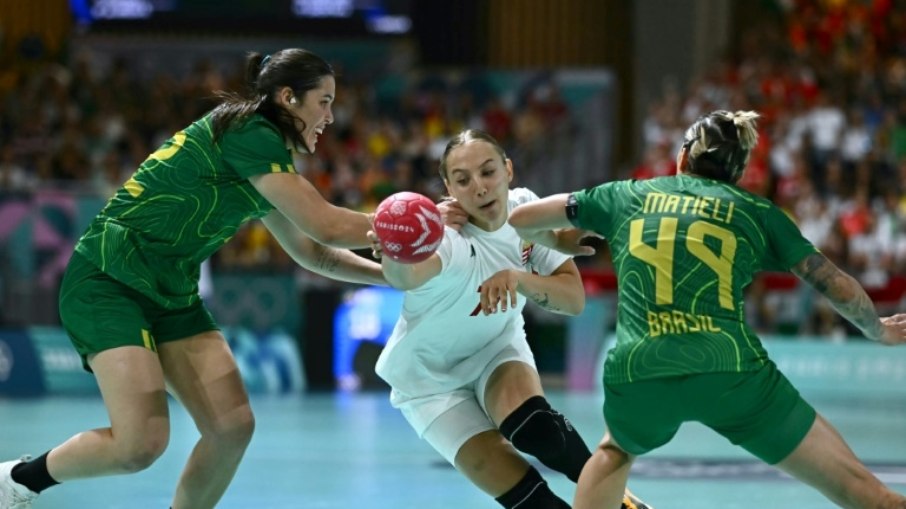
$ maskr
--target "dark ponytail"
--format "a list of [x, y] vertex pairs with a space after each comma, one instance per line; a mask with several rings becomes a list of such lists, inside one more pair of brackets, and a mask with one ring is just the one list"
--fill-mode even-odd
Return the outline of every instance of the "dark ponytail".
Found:
[[219, 91], [214, 94], [222, 101], [211, 113], [214, 141], [219, 140], [226, 130], [232, 126], [240, 124], [257, 112], [276, 125], [286, 139], [292, 140], [298, 146], [306, 146], [294, 122], [294, 117], [275, 103], [278, 88], [289, 86], [300, 100], [307, 91], [318, 87], [323, 77], [335, 75], [333, 68], [325, 61], [314, 53], [303, 49], [292, 48], [282, 50], [267, 56], [253, 51], [246, 56], [245, 90], [239, 92], [233, 91]]

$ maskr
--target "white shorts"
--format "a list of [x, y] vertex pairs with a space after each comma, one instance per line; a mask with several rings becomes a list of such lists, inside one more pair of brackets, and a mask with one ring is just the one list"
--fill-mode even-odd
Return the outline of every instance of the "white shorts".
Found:
[[466, 441], [479, 433], [497, 428], [486, 411], [484, 396], [488, 380], [498, 366], [513, 360], [523, 362], [535, 368], [534, 358], [527, 344], [523, 342], [506, 346], [489, 362], [478, 378], [451, 392], [403, 400], [391, 396], [391, 400], [395, 407], [399, 408], [407, 420], [417, 433], [445, 458], [450, 463], [455, 465], [455, 456]]

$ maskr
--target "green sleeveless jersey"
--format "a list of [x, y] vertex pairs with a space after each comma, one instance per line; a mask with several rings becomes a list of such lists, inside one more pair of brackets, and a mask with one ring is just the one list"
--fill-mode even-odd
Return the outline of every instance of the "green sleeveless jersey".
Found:
[[239, 125], [229, 128], [215, 144], [213, 139], [211, 121], [207, 116], [178, 132], [147, 158], [132, 177], [119, 189], [93, 221], [74, 248], [110, 276], [142, 293], [167, 309], [177, 309], [189, 306], [198, 300], [198, 281], [201, 263], [231, 238], [242, 224], [251, 219], [262, 217], [274, 208], [254, 188], [247, 179], [254, 175], [276, 172], [295, 172], [290, 151], [276, 126], [258, 114]]
[[683, 175], [640, 181], [617, 181], [573, 193], [577, 207], [572, 219], [577, 227], [593, 231], [608, 239], [618, 280], [617, 343], [605, 360], [605, 382], [614, 384], [662, 377], [715, 372], [740, 372], [758, 369], [768, 358], [755, 332], [745, 322], [743, 291], [759, 270], [786, 271], [816, 250], [782, 209], [731, 184]]

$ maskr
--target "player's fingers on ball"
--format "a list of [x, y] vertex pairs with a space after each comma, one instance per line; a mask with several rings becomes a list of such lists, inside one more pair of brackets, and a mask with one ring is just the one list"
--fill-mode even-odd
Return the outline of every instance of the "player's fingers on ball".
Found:
[[518, 294], [516, 287], [514, 286], [509, 289], [510, 297], [510, 303], [512, 308], [515, 308], [517, 305], [517, 292]]

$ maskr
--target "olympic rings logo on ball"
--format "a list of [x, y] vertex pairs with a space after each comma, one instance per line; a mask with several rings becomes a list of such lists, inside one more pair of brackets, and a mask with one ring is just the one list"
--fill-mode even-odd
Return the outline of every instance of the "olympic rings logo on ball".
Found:
[[390, 196], [381, 202], [375, 212], [373, 223], [373, 229], [383, 249], [392, 260], [404, 263], [415, 263], [427, 259], [435, 252], [443, 238], [444, 227], [441, 215], [435, 204], [428, 197], [412, 192], [401, 192]]

